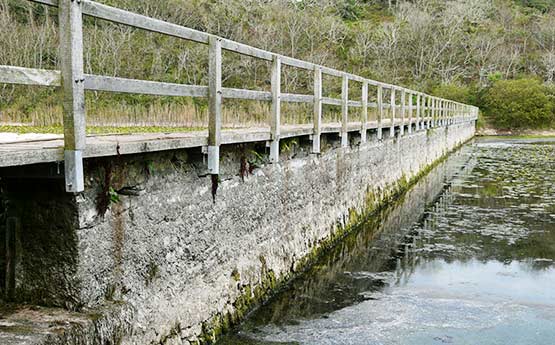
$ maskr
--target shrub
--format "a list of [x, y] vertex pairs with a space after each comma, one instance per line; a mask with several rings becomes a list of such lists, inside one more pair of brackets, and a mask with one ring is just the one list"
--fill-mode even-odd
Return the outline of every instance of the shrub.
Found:
[[461, 86], [454, 84], [444, 84], [437, 86], [432, 90], [432, 94], [439, 97], [463, 103], [468, 104], [475, 104], [475, 92], [468, 86]]
[[492, 121], [496, 127], [507, 129], [544, 128], [552, 126], [554, 122], [553, 109], [554, 111], [553, 101], [549, 94], [549, 89], [538, 80], [534, 79], [520, 79], [518, 80], [503, 80], [495, 82], [490, 88], [485, 91], [483, 102], [485, 113]]

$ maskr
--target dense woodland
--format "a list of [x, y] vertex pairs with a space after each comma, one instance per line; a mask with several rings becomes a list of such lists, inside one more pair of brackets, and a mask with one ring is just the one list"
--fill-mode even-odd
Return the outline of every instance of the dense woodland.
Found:
[[[555, 0], [294, 0], [102, 0], [101, 2], [218, 35], [268, 50], [352, 72], [370, 78], [422, 90], [440, 96], [480, 106], [488, 122], [503, 128], [546, 128], [555, 125]], [[206, 84], [207, 46], [87, 18], [85, 22], [85, 60], [87, 73], [194, 84]], [[23, 0], [0, 0], [0, 64], [42, 68], [57, 68], [57, 10]], [[88, 112], [92, 122], [105, 123], [148, 121], [158, 119], [189, 124], [202, 122], [206, 107], [205, 100], [198, 100], [96, 93], [87, 93]], [[0, 90], [0, 121], [29, 122], [39, 125], [51, 125], [60, 123], [59, 95], [55, 90], [3, 85]], [[224, 86], [269, 90], [269, 67], [267, 63], [230, 53], [224, 56]], [[284, 86], [287, 91], [311, 93], [312, 74], [287, 67], [284, 72]], [[227, 105], [227, 122], [250, 120], [265, 112], [266, 106], [238, 102]], [[329, 80], [325, 92], [334, 95], [340, 92], [339, 81]], [[290, 109], [300, 114], [303, 109]]]

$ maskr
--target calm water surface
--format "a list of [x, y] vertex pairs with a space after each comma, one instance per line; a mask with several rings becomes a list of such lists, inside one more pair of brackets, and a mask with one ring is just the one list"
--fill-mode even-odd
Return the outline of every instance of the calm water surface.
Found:
[[363, 227], [326, 255], [314, 268], [254, 314], [233, 334], [222, 340], [220, 344], [402, 344], [421, 345], [446, 344], [554, 345], [555, 339], [555, 141], [537, 140], [495, 139], [477, 139], [453, 155], [414, 187], [396, 204], [374, 215]]

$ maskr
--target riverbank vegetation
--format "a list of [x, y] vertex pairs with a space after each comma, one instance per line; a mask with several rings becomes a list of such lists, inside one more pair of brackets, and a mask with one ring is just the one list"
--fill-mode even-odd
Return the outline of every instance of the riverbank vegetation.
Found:
[[[166, 0], [162, 1], [100, 0], [104, 3], [218, 35], [268, 50], [355, 73], [366, 77], [417, 89], [436, 95], [480, 106], [489, 125], [501, 128], [550, 128], [554, 126], [555, 99], [552, 85], [555, 80], [555, 0], [420, 0], [406, 1], [384, 0], [272, 0], [264, 1]], [[86, 73], [189, 84], [207, 84], [207, 46], [201, 45], [86, 17], [84, 30]], [[0, 64], [53, 69], [58, 62], [56, 10], [24, 0], [0, 0], [0, 47]], [[137, 124], [148, 125], [203, 127], [206, 122], [206, 100], [87, 92], [88, 119], [90, 124], [110, 126]], [[60, 95], [53, 89], [0, 85], [0, 122], [32, 124], [38, 126], [61, 125]], [[269, 63], [229, 53], [224, 54], [224, 86], [269, 91]], [[225, 101], [224, 123], [229, 126], [264, 123], [270, 109], [266, 103]], [[284, 92], [311, 93], [311, 73], [284, 67]], [[285, 122], [304, 122], [311, 114], [309, 107], [293, 105], [284, 112]], [[330, 78], [324, 81], [328, 96], [339, 96], [341, 89], [340, 81]], [[337, 118], [336, 109], [329, 109], [330, 120]]]

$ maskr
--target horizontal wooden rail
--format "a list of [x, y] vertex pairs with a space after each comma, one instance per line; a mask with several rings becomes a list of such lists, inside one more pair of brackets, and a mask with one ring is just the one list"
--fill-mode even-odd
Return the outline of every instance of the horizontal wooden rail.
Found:
[[0, 83], [42, 86], [61, 86], [61, 75], [59, 71], [39, 69], [0, 65]]
[[111, 77], [92, 75], [85, 75], [84, 81], [85, 89], [90, 90], [113, 92], [130, 93], [144, 94], [151, 95], [193, 97], [207, 97], [208, 93], [208, 87], [204, 86], [188, 85], [150, 81]]
[[249, 90], [230, 88], [223, 88], [223, 98], [236, 99], [252, 100], [263, 101], [271, 101], [272, 97], [271, 92], [265, 91]]

